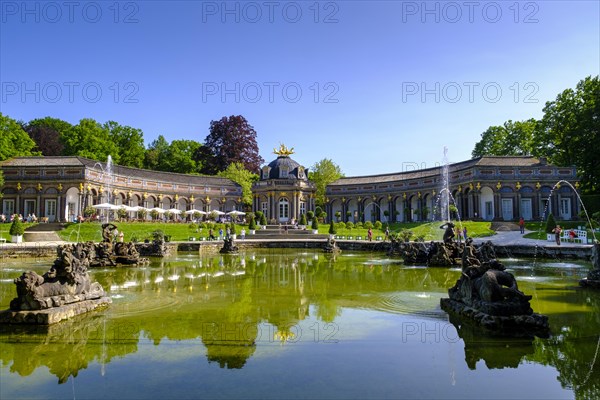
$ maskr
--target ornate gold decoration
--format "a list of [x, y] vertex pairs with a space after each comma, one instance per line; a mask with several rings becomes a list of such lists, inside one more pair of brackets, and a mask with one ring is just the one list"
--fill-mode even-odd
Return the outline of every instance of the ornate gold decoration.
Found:
[[520, 182], [517, 182], [515, 186], [518, 192], [520, 190], [522, 186]]
[[280, 143], [280, 145], [279, 149], [275, 148], [273, 149], [273, 153], [279, 156], [288, 156], [292, 154], [294, 154], [294, 149], [293, 147], [288, 149], [283, 143]]
[[[79, 191], [82, 192], [84, 191], [84, 185], [85, 184], [81, 183], [79, 185]], [[20, 184], [18, 184], [17, 188], [20, 190]]]
[[420, 190], [417, 194], [417, 195], [420, 200], [421, 196], [421, 194]]
[[435, 197], [437, 192], [436, 191], [434, 188], [432, 191], [432, 195]]
[[129, 190], [127, 194], [127, 197], [130, 199], [133, 195], [133, 194], [132, 190]]
[[341, 201], [343, 202], [341, 203], [345, 203], [346, 199], [345, 197], [342, 197]]
[[117, 188], [116, 190], [115, 188], [112, 193], [114, 196], [117, 196], [118, 192]]
[[329, 203], [329, 198], [325, 198], [325, 202], [328, 203]]
[[191, 203], [194, 203], [195, 199], [194, 195], [191, 195], [189, 199]]
[[574, 186], [576, 190], [578, 190], [580, 185], [579, 182], [575, 182]]
[[[144, 200], [147, 199], [148, 195], [148, 193], [146, 192], [144, 192], [143, 197]], [[161, 198], [158, 199], [161, 200]], [[159, 196], [160, 197], [163, 195]]]
[[99, 191], [99, 192], [101, 195], [104, 191], [104, 187], [102, 186], [100, 186]]
[[560, 189], [561, 186], [560, 183], [558, 183], [555, 185], [555, 189]]
[[388, 194], [387, 199], [388, 197], [388, 201], [390, 201], [392, 199], [392, 195], [390, 194]]
[[462, 185], [459, 185], [458, 188], [458, 190], [457, 190], [459, 193], [462, 192]]
[[57, 187], [58, 191], [62, 191], [63, 189], [63, 187], [61, 183], [59, 183]]
[[361, 202], [362, 201], [362, 197], [360, 195], [358, 198], [358, 202]]
[[407, 196], [405, 192], [404, 194], [403, 192], [402, 197], [405, 201], [406, 200]]
[[175, 194], [174, 199], [176, 202], [179, 200], [179, 195], [177, 194]]
[[502, 186], [501, 182], [499, 180], [498, 183], [496, 185], [497, 190], [500, 190]]
[[479, 181], [476, 186], [476, 189], [479, 191], [481, 189], [481, 185]]
[[206, 203], [210, 203], [210, 198], [207, 196], [206, 195], [205, 201]]
[[537, 190], [540, 190], [541, 189], [541, 185], [540, 182], [537, 182], [535, 186]]
[[91, 191], [92, 187], [90, 183], [88, 183], [87, 186], [87, 190], [88, 192]]
[[287, 196], [287, 193], [285, 192], [280, 192], [280, 196]]
[[40, 184], [42, 183], [38, 183], [37, 188], [38, 191], [42, 191], [43, 189], [42, 185]]

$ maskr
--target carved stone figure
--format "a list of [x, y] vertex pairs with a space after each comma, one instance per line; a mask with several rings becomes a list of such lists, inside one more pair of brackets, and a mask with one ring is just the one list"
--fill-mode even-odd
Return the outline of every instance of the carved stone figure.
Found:
[[454, 231], [455, 225], [451, 222], [447, 222], [447, 223], [441, 226], [440, 225], [440, 229], [445, 229], [443, 237], [443, 242], [446, 243], [452, 243], [453, 239], [455, 235]]
[[87, 270], [89, 263], [88, 255], [82, 243], [75, 245], [64, 245], [57, 248], [58, 257], [49, 271], [41, 276], [32, 271], [27, 271], [14, 280], [17, 291], [17, 297], [11, 301], [10, 306], [11, 310], [41, 310], [87, 300], [100, 298], [105, 296], [105, 292], [97, 282], [91, 283]]
[[238, 247], [234, 245], [234, 242], [233, 237], [229, 236], [224, 239], [224, 243], [222, 248], [221, 248], [219, 252], [223, 254], [227, 254], [236, 253], [238, 252]]
[[331, 238], [328, 238], [326, 243], [323, 249], [324, 252], [329, 253], [336, 253], [341, 251], [336, 242], [334, 238], [330, 237]]
[[581, 280], [580, 283], [581, 286], [586, 287], [600, 288], [600, 243], [594, 243], [592, 250], [592, 255], [591, 260], [593, 265], [592, 270], [589, 271], [587, 277]]

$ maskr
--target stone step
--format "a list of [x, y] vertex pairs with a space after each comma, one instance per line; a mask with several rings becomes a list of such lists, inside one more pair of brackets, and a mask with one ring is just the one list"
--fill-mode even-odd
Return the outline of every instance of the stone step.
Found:
[[492, 230], [497, 231], [519, 231], [520, 229], [518, 223], [512, 222], [502, 222], [498, 221], [496, 222], [492, 222], [491, 227]]
[[56, 232], [45, 232], [25, 231], [24, 236], [24, 241], [29, 242], [52, 242], [63, 241]]

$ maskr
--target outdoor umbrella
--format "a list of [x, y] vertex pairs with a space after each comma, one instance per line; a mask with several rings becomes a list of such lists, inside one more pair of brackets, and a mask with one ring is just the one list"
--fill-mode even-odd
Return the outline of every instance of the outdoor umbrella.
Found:
[[207, 213], [203, 211], [195, 209], [193, 209], [186, 211], [185, 214], [189, 214], [192, 215], [196, 213], [203, 214], [201, 215], [206, 215]]
[[181, 214], [182, 212], [181, 210], [174, 208], [172, 208], [166, 211], [174, 214]]
[[94, 205], [91, 207], [100, 210], [116, 210], [120, 208], [121, 207], [108, 203], [103, 203], [95, 205]]
[[245, 213], [240, 211], [234, 210], [232, 211], [227, 213], [227, 215], [234, 216], [238, 216], [245, 215]]

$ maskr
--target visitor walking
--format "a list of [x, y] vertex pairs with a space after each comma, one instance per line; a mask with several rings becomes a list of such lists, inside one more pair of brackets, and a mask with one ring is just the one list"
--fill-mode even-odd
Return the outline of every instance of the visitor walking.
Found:
[[463, 237], [465, 241], [465, 243], [467, 242], [467, 238], [468, 238], [467, 233], [467, 229], [466, 225], [463, 229]]
[[523, 217], [520, 217], [519, 224], [520, 229], [520, 233], [523, 234], [525, 233], [525, 222]]
[[369, 228], [367, 234], [368, 241], [372, 241], [372, 230], [373, 229]]
[[555, 235], [556, 244], [560, 246], [561, 242], [561, 236], [562, 230], [560, 226], [561, 225], [556, 225], [556, 226], [552, 231]]
[[219, 230], [219, 240], [223, 240], [223, 230], [221, 227]]
[[245, 238], [245, 234], [246, 234], [245, 228], [242, 228], [240, 235], [242, 240], [246, 239]]
[[384, 241], [387, 241], [389, 238], [390, 233], [389, 228], [387, 225], [386, 227]]

